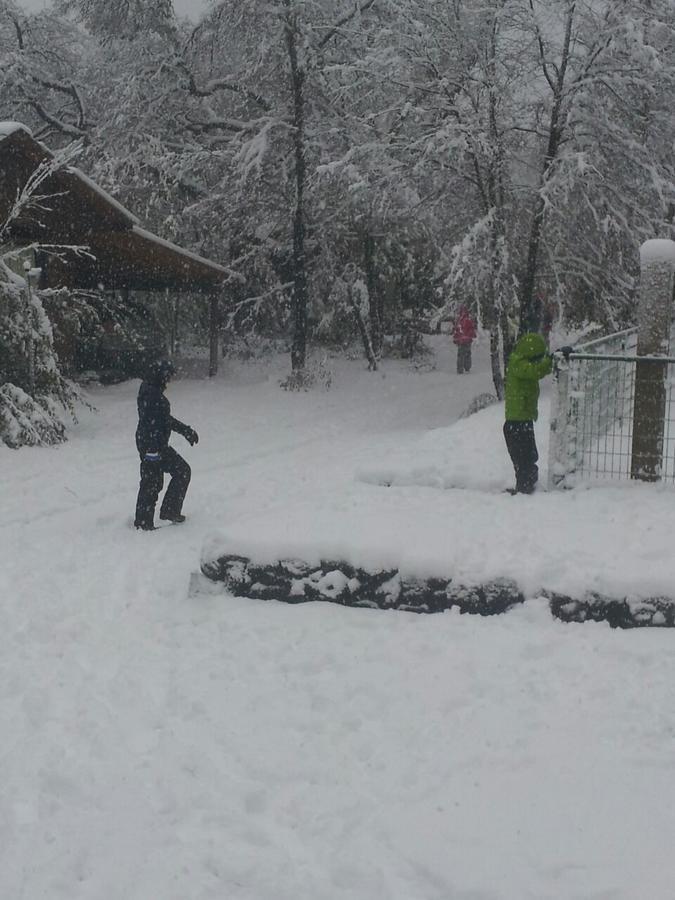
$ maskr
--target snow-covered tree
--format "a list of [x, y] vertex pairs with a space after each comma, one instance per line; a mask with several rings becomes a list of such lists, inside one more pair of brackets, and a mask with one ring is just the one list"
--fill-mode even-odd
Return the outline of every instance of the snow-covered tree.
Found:
[[67, 417], [74, 417], [74, 405], [78, 397], [77, 391], [61, 376], [54, 350], [52, 330], [38, 292], [30, 288], [28, 280], [15, 274], [9, 267], [6, 254], [0, 261], [0, 441], [13, 448], [25, 445], [50, 444], [64, 440]]
[[514, 327], [538, 328], [537, 295], [543, 290], [564, 301], [581, 286], [594, 297], [594, 308], [616, 302], [630, 290], [630, 260], [639, 243], [631, 227], [663, 228], [672, 176], [671, 155], [667, 150], [672, 118], [666, 111], [673, 78], [672, 3], [635, 0], [455, 0], [451, 2], [393, 2], [398, 23], [396, 49], [402, 64], [400, 82], [406, 98], [405, 115], [415, 126], [402, 133], [400, 146], [412, 172], [423, 170], [431, 205], [437, 210], [443, 197], [452, 214], [437, 217], [447, 230], [446, 266], [449, 291], [474, 300], [491, 335], [494, 384], [501, 393], [500, 342], [507, 353]]
[[[675, 198], [675, 168], [672, 152], [675, 129], [671, 102], [675, 87], [675, 10], [670, 2], [652, 1], [580, 5], [568, 11], [571, 39], [584, 50], [570, 50], [570, 64], [560, 102], [560, 134], [555, 155], [542, 175], [540, 199], [533, 218], [527, 275], [531, 276], [537, 224], [540, 220], [543, 256], [539, 265], [558, 295], [579, 306], [585, 302], [588, 312], [616, 327], [624, 323], [626, 309], [630, 308], [638, 272], [638, 248], [648, 237], [672, 235]], [[523, 280], [524, 299], [529, 281]]]
[[0, 102], [4, 111], [3, 117], [24, 122], [31, 127], [36, 137], [47, 140], [55, 146], [62, 146], [74, 140], [87, 141], [91, 123], [87, 107], [87, 87], [80, 75], [92, 49], [92, 42], [75, 24], [50, 12], [27, 15], [6, 0], [0, 0]]
[[[323, 0], [280, 0], [264, 5], [248, 0], [237, 3], [221, 0], [194, 37], [196, 76], [192, 90], [204, 99], [202, 114], [187, 123], [193, 134], [201, 134], [228, 156], [237, 178], [225, 193], [240, 210], [239, 218], [254, 217], [248, 227], [253, 240], [271, 250], [283, 280], [292, 284], [292, 368], [301, 382], [305, 363], [311, 274], [310, 258], [320, 256], [319, 223], [323, 216], [317, 201], [317, 167], [324, 160], [326, 145], [335, 145], [339, 135], [335, 122], [345, 115], [340, 105], [352, 100], [342, 87], [339, 98], [332, 88], [329, 75], [345, 62], [338, 57], [352, 30], [363, 26], [375, 1], [327, 3]], [[210, 61], [207, 72], [198, 70], [205, 60]]]
[[[568, 313], [622, 325], [630, 311], [641, 239], [671, 233], [673, 214], [673, 119], [670, 111], [675, 63], [671, 0], [280, 0], [216, 0], [194, 30], [175, 20], [170, 0], [62, 0], [59, 12], [25, 16], [11, 0], [0, 0], [0, 101], [10, 117], [26, 120], [54, 147], [78, 136], [86, 146], [82, 165], [100, 183], [141, 215], [155, 231], [230, 267], [228, 322], [238, 328], [291, 329], [293, 371], [301, 374], [313, 326], [330, 308], [331, 286], [349, 264], [361, 268], [368, 297], [368, 331], [376, 359], [382, 350], [384, 328], [394, 329], [400, 310], [423, 311], [434, 296], [441, 307], [460, 299], [475, 306], [491, 337], [493, 376], [499, 394], [505, 355], [518, 328], [537, 327], [538, 297], [543, 291]], [[203, 303], [194, 301], [196, 323], [204, 318]]]
[[37, 283], [38, 269], [30, 269], [30, 259], [34, 250], [57, 254], [65, 250], [83, 252], [84, 248], [36, 244], [17, 249], [12, 240], [12, 226], [22, 217], [31, 216], [37, 219], [50, 201], [44, 187], [55, 170], [69, 161], [77, 148], [71, 148], [40, 165], [17, 195], [0, 224], [0, 441], [11, 447], [32, 444], [54, 443], [64, 439], [66, 418], [69, 414], [74, 417], [74, 406], [79, 393], [61, 374], [54, 348], [52, 328], [44, 308]]
[[86, 26], [89, 31], [105, 40], [126, 40], [133, 39], [140, 33], [172, 34], [175, 28], [175, 17], [172, 0], [57, 0], [56, 7], [61, 13], [73, 15]]

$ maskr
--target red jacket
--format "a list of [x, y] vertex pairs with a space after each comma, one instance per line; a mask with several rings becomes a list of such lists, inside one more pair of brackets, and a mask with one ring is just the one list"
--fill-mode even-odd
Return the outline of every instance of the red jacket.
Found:
[[476, 325], [473, 319], [466, 308], [462, 306], [459, 311], [459, 313], [454, 325], [452, 334], [454, 343], [458, 345], [465, 345], [470, 344], [477, 336]]

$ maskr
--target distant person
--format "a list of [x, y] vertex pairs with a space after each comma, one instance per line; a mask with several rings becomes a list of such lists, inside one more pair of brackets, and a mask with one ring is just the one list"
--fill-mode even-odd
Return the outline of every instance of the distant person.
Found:
[[160, 509], [159, 518], [179, 524], [186, 520], [181, 510], [191, 477], [190, 465], [168, 444], [172, 431], [179, 432], [192, 446], [198, 442], [198, 436], [195, 430], [172, 417], [169, 401], [164, 395], [168, 382], [175, 373], [175, 368], [169, 360], [163, 360], [151, 366], [146, 378], [141, 383], [137, 400], [139, 421], [136, 433], [136, 444], [140, 457], [140, 482], [134, 524], [137, 529], [154, 530], [154, 514], [159, 495], [163, 487], [164, 473], [170, 474], [171, 478]]
[[476, 324], [465, 305], [460, 306], [458, 314], [454, 324], [452, 334], [454, 343], [457, 347], [457, 374], [470, 373], [472, 363], [471, 352], [472, 343], [477, 334]]
[[548, 346], [550, 343], [550, 336], [556, 316], [556, 307], [554, 303], [542, 296], [541, 301], [541, 333]]
[[533, 425], [538, 416], [539, 381], [552, 371], [553, 357], [548, 353], [545, 339], [539, 334], [527, 333], [518, 340], [508, 362], [505, 387], [505, 421], [503, 430], [508, 452], [514, 467], [517, 487], [510, 493], [531, 493], [535, 490], [538, 479], [538, 456]]

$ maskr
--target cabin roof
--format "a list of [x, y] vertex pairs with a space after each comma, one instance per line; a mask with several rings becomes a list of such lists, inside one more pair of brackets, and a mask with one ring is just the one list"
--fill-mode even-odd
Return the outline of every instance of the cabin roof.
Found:
[[[152, 290], [175, 289], [201, 291], [217, 291], [227, 276], [225, 268], [142, 228], [137, 217], [75, 166], [64, 165], [48, 175], [36, 193], [41, 198], [11, 223], [10, 234], [16, 244], [73, 245], [86, 248], [86, 253], [66, 252], [61, 260], [47, 255], [45, 285], [52, 287], [90, 288], [95, 287]], [[0, 222], [6, 220], [18, 195], [42, 166], [54, 162], [55, 154], [33, 136], [27, 126], [14, 122], [0, 122]]]

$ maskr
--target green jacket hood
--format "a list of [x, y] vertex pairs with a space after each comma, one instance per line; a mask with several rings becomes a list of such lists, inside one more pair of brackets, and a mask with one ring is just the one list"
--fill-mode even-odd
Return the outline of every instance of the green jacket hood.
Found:
[[534, 333], [526, 333], [518, 340], [513, 351], [523, 358], [530, 359], [544, 355], [547, 351], [546, 343], [544, 339], [541, 335]]

